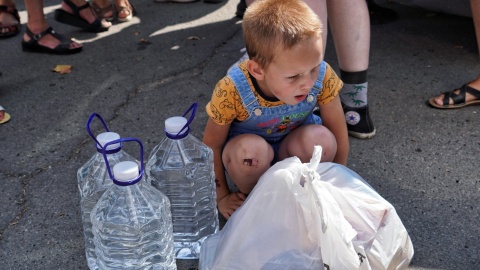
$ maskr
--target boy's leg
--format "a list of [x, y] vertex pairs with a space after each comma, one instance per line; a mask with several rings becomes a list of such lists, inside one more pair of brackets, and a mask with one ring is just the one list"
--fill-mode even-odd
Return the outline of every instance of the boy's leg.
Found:
[[229, 175], [239, 190], [241, 192], [248, 195], [253, 189], [256, 184], [265, 171], [269, 169], [274, 157], [273, 149], [261, 136], [250, 134], [243, 134], [237, 136], [229, 141], [225, 146], [223, 150], [222, 157], [223, 163]]
[[313, 154], [314, 146], [319, 145], [322, 147], [322, 153], [321, 162], [331, 162], [333, 161], [337, 151], [337, 145], [335, 137], [332, 132], [322, 125], [312, 124], [298, 127], [289, 134], [286, 137], [282, 142], [279, 149], [278, 155], [279, 161], [289, 157], [296, 156], [304, 163], [309, 162]]

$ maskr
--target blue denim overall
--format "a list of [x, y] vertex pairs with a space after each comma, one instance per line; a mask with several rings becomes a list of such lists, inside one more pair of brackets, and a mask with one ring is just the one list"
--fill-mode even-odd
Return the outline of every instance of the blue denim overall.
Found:
[[245, 75], [240, 69], [238, 65], [231, 69], [227, 76], [232, 78], [243, 104], [249, 115], [247, 119], [241, 122], [235, 121], [232, 123], [229, 131], [228, 140], [238, 135], [247, 133], [259, 135], [272, 145], [276, 153], [283, 138], [291, 132], [296, 127], [306, 124], [321, 124], [322, 122], [320, 117], [312, 113], [317, 104], [317, 95], [322, 91], [324, 78], [326, 69], [326, 63], [322, 60], [318, 78], [310, 92], [303, 101], [295, 105], [291, 105], [285, 104], [272, 107], [264, 107], [260, 106], [251, 88]]

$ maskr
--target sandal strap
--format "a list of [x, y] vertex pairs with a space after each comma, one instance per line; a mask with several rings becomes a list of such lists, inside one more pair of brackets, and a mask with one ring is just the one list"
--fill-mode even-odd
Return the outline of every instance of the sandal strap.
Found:
[[67, 38], [53, 30], [52, 27], [47, 28], [46, 30], [38, 34], [34, 34], [27, 26], [25, 32], [30, 38], [30, 40], [26, 43], [33, 44], [38, 44], [38, 41], [43, 37], [47, 35], [51, 35], [61, 42], [54, 48], [63, 48], [67, 49], [70, 48], [70, 43], [71, 45], [72, 40]]
[[25, 32], [30, 39], [28, 42], [29, 43], [36, 43], [43, 37], [49, 34], [53, 34], [52, 35], [55, 33], [53, 29], [50, 27], [48, 28], [44, 31], [37, 34], [35, 34], [28, 28], [30, 27], [26, 27], [26, 31]]
[[466, 103], [466, 93], [473, 95], [476, 99], [480, 99], [480, 90], [475, 89], [469, 86], [467, 85], [469, 84], [465, 84], [458, 88], [459, 92], [458, 95], [452, 92], [458, 89], [448, 92], [444, 92], [443, 105], [449, 105], [449, 101], [451, 97], [452, 100], [454, 105]]
[[0, 5], [0, 12], [5, 12], [9, 13], [14, 16], [16, 20], [20, 23], [20, 17], [17, 9], [13, 7], [4, 5]]
[[80, 11], [86, 8], [90, 8], [90, 6], [87, 1], [84, 5], [78, 7], [72, 2], [69, 0], [63, 0], [64, 3], [68, 5], [71, 9], [74, 16], [80, 16]]
[[478, 90], [469, 86], [467, 85], [469, 84], [466, 84], [462, 87], [465, 87], [466, 92], [472, 95], [477, 99], [480, 99], [480, 90]]

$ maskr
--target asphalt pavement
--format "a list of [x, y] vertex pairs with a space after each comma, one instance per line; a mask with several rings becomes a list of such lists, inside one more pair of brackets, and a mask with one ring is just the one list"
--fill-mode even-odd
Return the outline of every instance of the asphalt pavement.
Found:
[[[57, 31], [82, 42], [85, 48], [80, 54], [65, 56], [46, 55], [21, 52], [21, 35], [0, 41], [0, 103], [12, 116], [11, 121], [0, 126], [0, 269], [86, 269], [76, 172], [94, 153], [94, 146], [85, 129], [86, 120], [94, 112], [99, 113], [106, 121], [110, 129], [125, 137], [137, 137], [144, 143], [146, 156], [163, 137], [163, 122], [167, 117], [183, 114], [194, 101], [200, 104], [192, 129], [192, 134], [201, 139], [206, 120], [205, 106], [216, 83], [241, 55], [240, 50], [243, 46], [240, 20], [234, 16], [238, 0], [231, 0], [218, 4], [208, 4], [201, 1], [187, 4], [171, 3], [156, 3], [152, 0], [133, 0], [139, 16], [127, 23], [117, 23], [107, 32], [98, 34], [86, 33], [54, 21], [53, 10], [58, 7], [59, 0], [45, 0], [46, 19]], [[372, 26], [371, 53], [369, 75], [369, 105], [378, 134], [370, 140], [349, 139], [351, 149], [348, 166], [369, 182], [380, 194], [394, 205], [412, 239], [415, 254], [409, 269], [480, 269], [480, 169], [478, 165], [480, 146], [480, 107], [473, 106], [458, 110], [440, 110], [431, 108], [424, 103], [432, 96], [459, 86], [478, 75], [480, 65], [473, 25], [471, 18], [435, 13], [427, 10], [390, 3], [384, 3], [398, 13], [398, 19], [390, 23]], [[338, 66], [331, 38], [328, 42], [325, 59], [338, 72]], [[197, 260], [178, 260], [178, 269], [197, 269]], [[72, 65], [71, 73], [63, 74], [51, 71], [58, 65]], [[22, 1], [17, 1], [23, 24], [27, 21]], [[94, 130], [102, 131], [99, 124]]]

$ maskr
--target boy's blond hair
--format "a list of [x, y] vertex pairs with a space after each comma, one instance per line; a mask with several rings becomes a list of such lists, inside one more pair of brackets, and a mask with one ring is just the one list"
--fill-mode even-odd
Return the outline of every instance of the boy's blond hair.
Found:
[[262, 68], [266, 69], [273, 60], [276, 54], [283, 50], [287, 50], [296, 45], [311, 39], [317, 39], [321, 38], [322, 26], [318, 16], [301, 0], [256, 0], [245, 12], [242, 25], [244, 38], [248, 55], [259, 64]]

